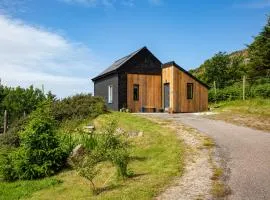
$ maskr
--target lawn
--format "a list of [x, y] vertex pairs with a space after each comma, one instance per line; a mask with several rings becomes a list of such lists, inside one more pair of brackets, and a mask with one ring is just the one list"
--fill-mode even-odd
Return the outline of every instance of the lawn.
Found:
[[131, 144], [131, 161], [129, 165], [129, 170], [133, 176], [125, 180], [117, 179], [114, 167], [109, 163], [105, 162], [100, 165], [101, 172], [94, 180], [100, 194], [94, 196], [91, 192], [89, 182], [77, 175], [75, 171], [71, 170], [66, 170], [55, 176], [45, 179], [34, 181], [20, 181], [12, 183], [8, 183], [0, 182], [0, 189], [1, 199], [63, 199], [67, 200], [72, 199], [151, 199], [155, 196], [171, 182], [174, 177], [179, 176], [183, 173], [184, 161], [184, 144], [176, 136], [174, 131], [159, 125], [146, 119], [127, 113], [113, 113], [100, 116], [92, 122], [98, 127], [105, 121], [111, 118], [117, 118], [119, 122], [119, 127], [129, 132], [142, 131], [143, 137], [133, 137], [129, 139]]
[[241, 100], [231, 101], [220, 102], [217, 104], [211, 104], [210, 106], [212, 109], [216, 114], [208, 117], [212, 118], [222, 120], [235, 124], [247, 126], [255, 129], [267, 131], [270, 131], [270, 99], [251, 99], [249, 100], [244, 100], [246, 101]]

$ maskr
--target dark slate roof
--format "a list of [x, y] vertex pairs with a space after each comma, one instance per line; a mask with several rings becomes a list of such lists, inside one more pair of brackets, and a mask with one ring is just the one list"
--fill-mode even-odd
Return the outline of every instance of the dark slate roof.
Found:
[[178, 68], [180, 70], [185, 73], [189, 76], [197, 81], [201, 84], [204, 85], [207, 89], [211, 89], [210, 88], [207, 84], [204, 83], [200, 80], [184, 69], [178, 65], [173, 61], [166, 63], [162, 65], [162, 68], [171, 67], [169, 66], [174, 66]]
[[128, 55], [116, 61], [110, 66], [102, 72], [99, 75], [92, 79], [92, 81], [94, 81], [100, 78], [113, 73], [118, 69], [125, 63], [134, 56], [138, 53], [144, 49], [148, 49], [145, 47], [144, 47], [140, 49], [136, 51], [135, 51]]

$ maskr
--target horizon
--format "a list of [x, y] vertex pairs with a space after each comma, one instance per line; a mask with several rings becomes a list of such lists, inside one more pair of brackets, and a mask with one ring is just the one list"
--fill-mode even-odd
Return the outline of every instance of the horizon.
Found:
[[270, 0], [253, 1], [234, 0], [214, 2], [207, 0], [203, 2], [196, 0], [190, 1], [140, 0], [57, 0], [40, 1], [26, 0], [15, 0], [11, 2], [7, 0], [0, 0], [0, 59], [2, 63], [0, 67], [0, 77], [4, 85], [27, 87], [32, 84], [37, 88], [44, 86], [46, 92], [51, 91], [60, 98], [79, 93], [93, 93], [93, 86], [92, 79], [117, 60], [145, 46], [163, 63], [174, 61], [187, 70], [197, 68], [205, 61], [220, 51], [230, 53], [244, 49], [262, 29], [265, 24], [270, 7]]

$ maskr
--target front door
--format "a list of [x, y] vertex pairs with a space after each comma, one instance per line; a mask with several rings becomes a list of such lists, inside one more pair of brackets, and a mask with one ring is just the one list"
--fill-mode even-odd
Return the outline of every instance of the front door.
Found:
[[170, 106], [170, 85], [171, 84], [167, 83], [165, 84], [164, 85], [164, 109], [168, 109]]

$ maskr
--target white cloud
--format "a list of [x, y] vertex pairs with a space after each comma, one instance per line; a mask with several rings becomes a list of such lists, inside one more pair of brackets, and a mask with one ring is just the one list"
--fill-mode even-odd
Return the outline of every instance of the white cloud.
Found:
[[34, 86], [39, 87], [44, 84], [46, 91], [51, 90], [59, 96], [61, 97], [82, 92], [92, 92], [92, 85], [90, 77], [98, 73], [97, 64], [90, 49], [79, 43], [73, 43], [65, 39], [63, 36], [37, 27], [31, 26], [21, 21], [12, 19], [2, 15], [0, 15], [0, 78], [2, 79], [2, 83], [12, 86], [20, 85], [25, 87], [34, 84]]

